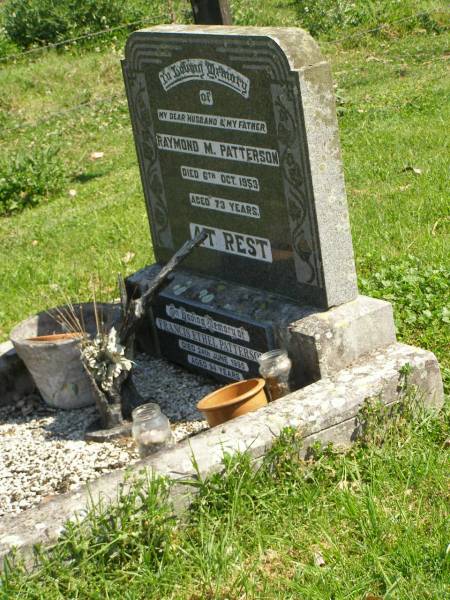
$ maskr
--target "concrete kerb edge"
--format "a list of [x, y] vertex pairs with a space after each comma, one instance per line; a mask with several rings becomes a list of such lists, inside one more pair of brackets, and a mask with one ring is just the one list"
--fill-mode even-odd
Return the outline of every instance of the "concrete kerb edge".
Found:
[[[49, 546], [56, 542], [68, 521], [81, 520], [89, 508], [100, 503], [103, 508], [117, 501], [119, 488], [146, 471], [148, 476], [159, 475], [172, 480], [171, 495], [175, 510], [179, 512], [186, 508], [196, 489], [185, 484], [199, 477], [203, 479], [223, 469], [223, 455], [249, 451], [254, 461], [261, 459], [285, 427], [296, 427], [303, 431], [304, 449], [313, 441], [333, 441], [343, 445], [352, 442], [357, 424], [357, 413], [366, 398], [380, 396], [387, 405], [398, 400], [400, 368], [407, 363], [412, 367], [410, 382], [420, 390], [427, 405], [437, 407], [442, 404], [443, 392], [438, 362], [431, 352], [396, 343], [367, 357], [330, 378], [319, 381], [257, 411], [201, 433], [171, 449], [138, 462], [129, 469], [112, 472], [71, 493], [55, 497], [48, 502], [17, 515], [9, 516], [0, 520], [0, 558], [2, 563], [15, 547], [26, 561], [31, 562], [33, 547], [38, 544]], [[194, 455], [197, 467], [192, 463]]]

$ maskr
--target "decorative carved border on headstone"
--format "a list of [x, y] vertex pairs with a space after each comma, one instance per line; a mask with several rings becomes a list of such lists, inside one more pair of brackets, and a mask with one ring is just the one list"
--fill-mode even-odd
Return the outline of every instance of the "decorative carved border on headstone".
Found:
[[287, 86], [279, 86], [275, 84], [272, 87], [272, 95], [274, 99], [275, 117], [277, 125], [281, 165], [292, 239], [297, 278], [299, 282], [323, 288], [323, 282], [321, 277], [319, 249], [317, 239], [311, 234], [314, 230], [314, 222], [310, 215], [312, 207], [307, 200], [305, 169], [298, 159], [300, 155], [299, 146], [299, 129], [296, 117], [294, 91]]
[[174, 247], [169, 221], [165, 194], [156, 145], [153, 122], [151, 113], [148, 93], [144, 74], [132, 68], [123, 61], [122, 65], [127, 91], [129, 110], [135, 116], [132, 120], [140, 168], [143, 172], [142, 179], [147, 208], [153, 236], [157, 244], [165, 248], [173, 249]]
[[[303, 283], [323, 289], [324, 285], [321, 267], [321, 259], [318, 238], [310, 175], [306, 158], [308, 154], [304, 124], [298, 109], [301, 102], [301, 95], [296, 73], [290, 70], [287, 59], [280, 48], [271, 38], [260, 36], [249, 36], [245, 38], [250, 48], [244, 51], [242, 37], [232, 41], [227, 38], [227, 46], [218, 50], [228, 55], [230, 62], [238, 61], [242, 63], [242, 68], [250, 70], [270, 69], [271, 86], [281, 165], [292, 239], [297, 279], [299, 283]], [[236, 50], [230, 50], [234, 43]], [[268, 51], [268, 45], [273, 47]]]

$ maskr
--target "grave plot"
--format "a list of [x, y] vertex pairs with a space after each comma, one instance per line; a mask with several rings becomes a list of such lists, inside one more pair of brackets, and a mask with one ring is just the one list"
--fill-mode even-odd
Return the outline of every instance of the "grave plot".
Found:
[[[387, 405], [400, 400], [406, 370], [428, 406], [440, 406], [443, 395], [439, 367], [432, 353], [397, 343], [390, 303], [358, 295], [330, 68], [313, 39], [305, 31], [294, 29], [179, 26], [160, 26], [130, 35], [122, 67], [156, 262], [131, 275], [126, 282], [129, 299], [142, 296], [184, 241], [206, 235], [148, 308], [136, 338], [147, 354], [179, 364], [176, 381], [183, 382], [186, 371], [222, 382], [246, 380], [258, 373], [258, 357], [265, 351], [283, 347], [293, 362], [292, 393], [254, 412], [209, 429], [136, 463], [134, 470], [147, 469], [177, 482], [220, 471], [224, 454], [248, 450], [255, 459], [262, 457], [285, 426], [298, 428], [306, 446], [316, 441], [349, 443], [358, 434], [360, 408], [368, 397], [380, 397]], [[0, 548], [4, 556], [16, 542], [25, 549], [43, 537], [29, 525], [39, 518], [48, 542], [57, 538], [65, 521], [83, 510], [89, 495], [85, 486], [25, 514], [22, 522], [3, 521]], [[93, 482], [93, 498], [114, 502], [126, 475], [119, 469]], [[182, 404], [187, 395], [181, 382], [155, 399], [166, 413]], [[199, 394], [208, 390], [204, 379]]]

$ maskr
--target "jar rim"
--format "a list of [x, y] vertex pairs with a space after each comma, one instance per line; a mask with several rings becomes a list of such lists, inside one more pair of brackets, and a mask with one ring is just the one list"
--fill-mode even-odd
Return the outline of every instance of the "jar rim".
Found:
[[132, 421], [136, 420], [136, 418], [140, 418], [142, 417], [147, 418], [151, 418], [155, 417], [160, 414], [161, 414], [161, 410], [159, 405], [155, 403], [147, 403], [139, 406], [135, 408], [132, 412]]
[[264, 353], [259, 356], [258, 361], [261, 364], [269, 360], [275, 360], [281, 358], [288, 358], [288, 354], [286, 350], [284, 349], [275, 349]]

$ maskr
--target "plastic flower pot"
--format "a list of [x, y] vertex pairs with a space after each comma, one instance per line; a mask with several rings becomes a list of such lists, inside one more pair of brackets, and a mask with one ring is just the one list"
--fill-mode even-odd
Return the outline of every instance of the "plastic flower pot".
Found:
[[267, 396], [264, 389], [265, 383], [264, 379], [260, 378], [255, 378], [230, 384], [219, 389], [204, 397], [197, 405], [198, 410], [203, 413], [211, 427], [218, 425], [236, 417], [258, 409], [268, 404]]
[[[80, 354], [79, 333], [67, 330], [60, 322], [59, 313], [70, 314], [69, 307], [63, 306], [39, 313], [21, 322], [12, 330], [10, 337], [19, 357], [23, 360], [45, 402], [54, 408], [73, 409], [93, 405], [95, 398], [90, 381], [82, 364]], [[71, 307], [79, 319], [86, 333], [93, 336], [97, 333], [96, 314], [105, 329], [111, 327], [120, 309], [117, 305], [85, 303]]]

